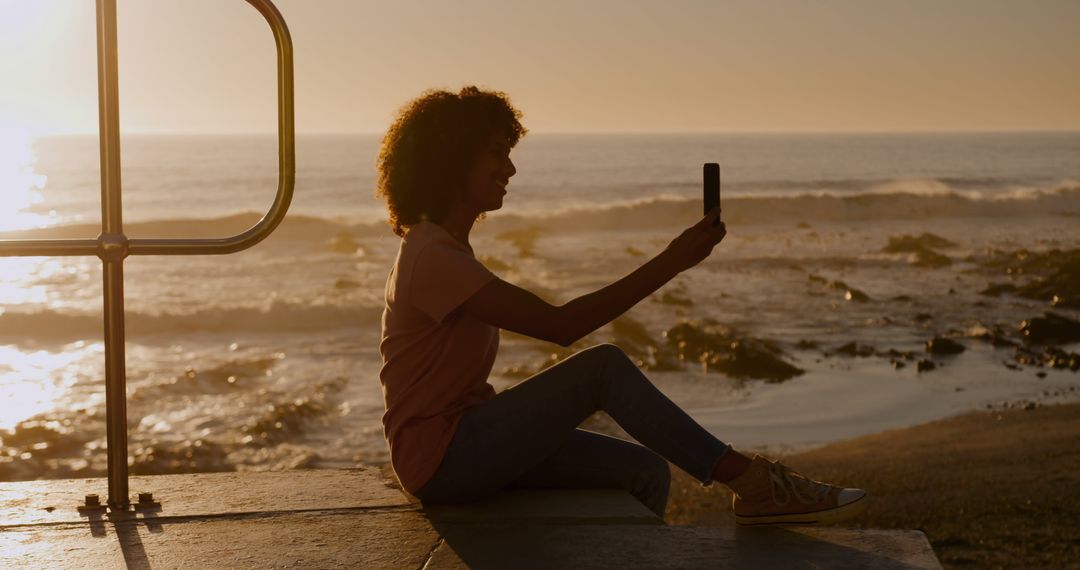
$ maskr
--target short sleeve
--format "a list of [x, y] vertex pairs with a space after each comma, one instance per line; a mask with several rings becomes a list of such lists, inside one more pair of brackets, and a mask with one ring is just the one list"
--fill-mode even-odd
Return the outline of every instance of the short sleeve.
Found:
[[412, 304], [437, 322], [441, 322], [447, 315], [460, 306], [481, 288], [496, 277], [468, 252], [445, 244], [436, 242], [426, 245], [417, 257], [412, 272], [409, 294]]

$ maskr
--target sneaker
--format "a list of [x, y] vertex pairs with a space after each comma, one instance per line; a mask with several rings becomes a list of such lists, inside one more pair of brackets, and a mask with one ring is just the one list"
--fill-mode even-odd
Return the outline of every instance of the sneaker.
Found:
[[809, 479], [779, 463], [771, 461], [759, 455], [755, 455], [748, 470], [727, 484], [734, 491], [733, 506], [736, 522], [740, 525], [791, 524], [829, 524], [849, 519], [863, 513], [867, 504], [867, 493], [860, 489], [841, 488]]

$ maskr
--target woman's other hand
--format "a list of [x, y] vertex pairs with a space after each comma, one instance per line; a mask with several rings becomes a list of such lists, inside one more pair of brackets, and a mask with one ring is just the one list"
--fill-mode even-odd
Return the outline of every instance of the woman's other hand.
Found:
[[683, 232], [671, 242], [663, 253], [671, 258], [680, 272], [695, 266], [709, 256], [715, 246], [723, 240], [726, 235], [726, 226], [720, 219], [721, 208], [715, 208], [703, 217], [700, 221]]

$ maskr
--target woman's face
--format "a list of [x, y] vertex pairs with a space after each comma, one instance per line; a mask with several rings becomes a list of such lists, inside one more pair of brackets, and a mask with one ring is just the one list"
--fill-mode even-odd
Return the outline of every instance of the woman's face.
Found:
[[510, 148], [505, 138], [497, 135], [492, 135], [481, 149], [466, 182], [464, 200], [469, 207], [479, 213], [501, 209], [509, 179], [517, 172], [509, 156]]

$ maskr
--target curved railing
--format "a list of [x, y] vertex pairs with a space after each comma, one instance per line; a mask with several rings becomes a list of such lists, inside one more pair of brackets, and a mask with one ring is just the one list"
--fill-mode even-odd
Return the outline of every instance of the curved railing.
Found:
[[[126, 395], [124, 333], [123, 260], [129, 255], [207, 255], [232, 253], [246, 249], [265, 239], [282, 221], [291, 202], [295, 181], [295, 150], [292, 40], [283, 17], [270, 0], [245, 0], [261, 13], [273, 31], [277, 54], [277, 78], [279, 181], [274, 203], [260, 221], [242, 233], [226, 238], [127, 238], [123, 232], [121, 198], [119, 114], [117, 56], [116, 0], [97, 0], [96, 15], [97, 23], [99, 128], [102, 210], [102, 232], [96, 239], [0, 240], [0, 256], [79, 256], [94, 255], [102, 259], [104, 293], [107, 448], [108, 454], [108, 507], [114, 511], [126, 511], [130, 506], [128, 489]], [[85, 507], [94, 508], [90, 494]]]

